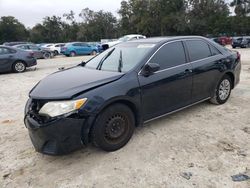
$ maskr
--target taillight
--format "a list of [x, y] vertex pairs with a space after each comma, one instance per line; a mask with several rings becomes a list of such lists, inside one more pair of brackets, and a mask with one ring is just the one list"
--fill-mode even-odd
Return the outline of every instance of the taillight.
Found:
[[239, 59], [241, 59], [241, 55], [237, 50], [237, 59], [241, 60]]

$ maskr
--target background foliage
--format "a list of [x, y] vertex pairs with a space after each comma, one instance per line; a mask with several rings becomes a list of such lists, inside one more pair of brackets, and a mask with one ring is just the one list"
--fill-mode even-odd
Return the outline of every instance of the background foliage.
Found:
[[[118, 12], [119, 18], [118, 20], [111, 12], [99, 11], [96, 12], [86, 8], [77, 14], [72, 11], [63, 15], [63, 17], [53, 16], [44, 18], [42, 23], [39, 23], [32, 28], [25, 28], [25, 26], [12, 16], [0, 17], [0, 43], [11, 41], [31, 41], [36, 43], [47, 42], [91, 41], [99, 41], [102, 39], [116, 38], [126, 34], [137, 33], [148, 36], [183, 35], [196, 35], [211, 36], [228, 35], [232, 36], [237, 35], [250, 35], [250, 0], [231, 0], [231, 2], [224, 0], [136, 0], [121, 1], [121, 6]], [[76, 21], [76, 17], [80, 17], [80, 21]], [[233, 11], [230, 12], [230, 6]]]

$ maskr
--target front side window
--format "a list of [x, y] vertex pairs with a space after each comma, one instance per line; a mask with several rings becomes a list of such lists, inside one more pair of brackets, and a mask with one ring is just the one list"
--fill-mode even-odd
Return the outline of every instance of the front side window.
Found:
[[102, 53], [89, 61], [87, 63], [85, 66], [87, 68], [101, 70], [105, 71], [122, 72], [127, 72], [134, 68], [145, 56], [155, 45], [155, 44], [126, 43], [122, 43], [107, 50]]
[[173, 43], [169, 43], [160, 48], [159, 50], [153, 57], [150, 61], [150, 63], [156, 63], [160, 65], [160, 70], [162, 70], [173, 67], [181, 65], [186, 63], [186, 59], [184, 49], [182, 42], [171, 42]]
[[188, 40], [190, 41], [186, 41], [186, 43], [190, 57], [190, 61], [195, 61], [203, 59], [211, 56], [211, 54], [208, 44], [201, 40]]

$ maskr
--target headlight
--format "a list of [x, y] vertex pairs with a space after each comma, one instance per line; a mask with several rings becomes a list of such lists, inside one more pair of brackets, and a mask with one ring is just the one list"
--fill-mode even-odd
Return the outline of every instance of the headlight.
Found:
[[51, 117], [53, 117], [69, 113], [75, 111], [79, 109], [86, 103], [87, 99], [88, 98], [86, 98], [82, 99], [69, 101], [61, 101], [49, 102], [47, 103], [40, 109], [39, 114], [42, 115], [47, 115]]

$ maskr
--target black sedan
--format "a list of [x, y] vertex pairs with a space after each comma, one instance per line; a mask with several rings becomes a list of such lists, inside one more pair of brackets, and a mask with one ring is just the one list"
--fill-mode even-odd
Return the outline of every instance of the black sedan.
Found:
[[16, 72], [18, 73], [23, 72], [25, 71], [27, 67], [35, 66], [37, 63], [36, 58], [35, 60], [33, 52], [29, 52], [11, 47], [5, 46], [0, 46], [0, 73], [7, 72]]
[[65, 154], [91, 142], [96, 146], [106, 151], [115, 151], [124, 146], [130, 139], [136, 127], [153, 120], [209, 99], [213, 104], [222, 104], [227, 101], [232, 90], [239, 82], [241, 66], [239, 53], [229, 50], [203, 37], [171, 37], [169, 38], [152, 38], [122, 43], [115, 46], [86, 62], [82, 63], [78, 66], [52, 74], [39, 82], [31, 91], [25, 109], [25, 124], [29, 131], [29, 135], [36, 150], [46, 154]]

